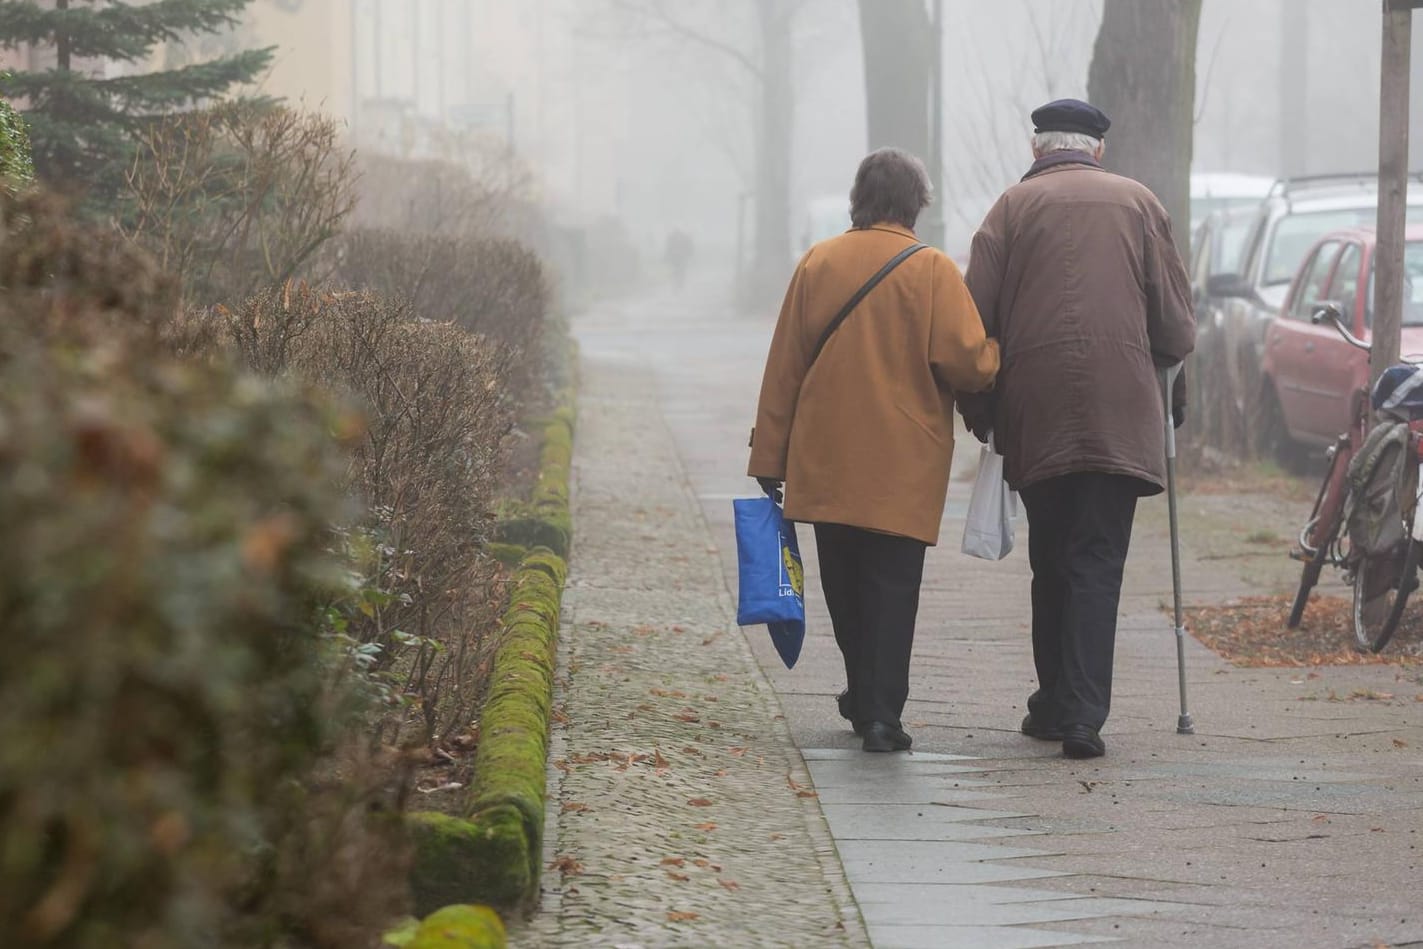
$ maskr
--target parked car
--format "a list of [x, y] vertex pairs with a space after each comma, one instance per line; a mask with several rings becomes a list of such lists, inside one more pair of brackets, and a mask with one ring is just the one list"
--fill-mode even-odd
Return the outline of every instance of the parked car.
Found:
[[[1263, 368], [1266, 332], [1286, 301], [1293, 280], [1311, 249], [1325, 236], [1337, 230], [1373, 226], [1377, 216], [1378, 187], [1376, 174], [1356, 174], [1279, 180], [1254, 213], [1237, 272], [1213, 274], [1197, 298], [1199, 319], [1214, 330], [1212, 339], [1201, 339], [1198, 376], [1209, 377], [1210, 390], [1201, 394], [1213, 413], [1221, 417], [1220, 432], [1211, 434], [1230, 450], [1269, 453], [1280, 447], [1278, 412], [1264, 383]], [[1409, 221], [1423, 220], [1423, 185], [1409, 189]]]
[[1209, 289], [1211, 279], [1222, 274], [1235, 274], [1240, 272], [1242, 259], [1256, 216], [1256, 210], [1253, 206], [1217, 210], [1206, 216], [1194, 231], [1192, 245], [1191, 274], [1192, 286], [1197, 305], [1197, 321], [1204, 332], [1218, 325], [1222, 318], [1221, 306], [1224, 301], [1210, 296]]
[[1190, 177], [1190, 194], [1191, 232], [1195, 233], [1207, 216], [1215, 212], [1254, 208], [1270, 194], [1275, 182], [1272, 177], [1235, 173], [1205, 172], [1193, 172]]
[[[1349, 426], [1356, 397], [1367, 387], [1369, 376], [1368, 354], [1345, 343], [1331, 324], [1314, 325], [1311, 318], [1324, 304], [1336, 305], [1353, 334], [1366, 341], [1371, 338], [1375, 233], [1370, 227], [1340, 229], [1322, 238], [1309, 249], [1279, 312], [1267, 329], [1263, 365], [1265, 412], [1277, 437], [1288, 438], [1276, 446], [1288, 450], [1293, 445], [1326, 446]], [[1423, 354], [1423, 225], [1409, 228], [1406, 246], [1402, 354]]]
[[[1375, 174], [1319, 176], [1279, 180], [1257, 210], [1237, 273], [1220, 273], [1209, 278], [1206, 293], [1225, 302], [1222, 309], [1227, 330], [1251, 352], [1251, 362], [1258, 367], [1267, 327], [1278, 312], [1305, 257], [1320, 238], [1339, 229], [1374, 225], [1377, 215], [1378, 186]], [[1408, 195], [1410, 223], [1423, 220], [1423, 188], [1411, 188]]]

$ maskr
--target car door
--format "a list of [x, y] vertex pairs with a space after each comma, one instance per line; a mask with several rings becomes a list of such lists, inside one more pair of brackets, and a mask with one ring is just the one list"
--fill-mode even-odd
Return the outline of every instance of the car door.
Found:
[[1321, 300], [1325, 300], [1330, 278], [1342, 248], [1341, 241], [1329, 240], [1319, 244], [1307, 259], [1284, 306], [1271, 326], [1267, 339], [1267, 361], [1273, 368], [1276, 390], [1287, 429], [1295, 438], [1315, 440], [1326, 420], [1317, 417], [1320, 410], [1318, 384], [1312, 376], [1315, 366], [1315, 354], [1323, 337], [1322, 328], [1311, 325], [1311, 317]]
[[[1316, 440], [1330, 440], [1347, 429], [1350, 423], [1350, 406], [1360, 381], [1368, 379], [1368, 355], [1344, 341], [1330, 324], [1311, 328], [1315, 337], [1314, 351], [1308, 353], [1310, 384], [1307, 396], [1309, 404], [1306, 415], [1314, 429], [1309, 434]], [[1358, 334], [1362, 316], [1361, 295], [1369, 285], [1364, 271], [1364, 248], [1358, 241], [1350, 241], [1343, 247], [1323, 299], [1336, 305], [1350, 330]]]

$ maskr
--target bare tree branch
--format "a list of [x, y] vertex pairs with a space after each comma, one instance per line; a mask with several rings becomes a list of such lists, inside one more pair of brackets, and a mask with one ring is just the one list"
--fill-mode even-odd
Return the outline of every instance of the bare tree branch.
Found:
[[606, 0], [609, 4], [628, 13], [639, 16], [661, 25], [668, 33], [693, 42], [728, 57], [758, 81], [762, 81], [763, 73], [761, 65], [745, 51], [723, 40], [705, 33], [681, 21], [672, 15], [661, 0], [652, 0], [646, 3], [639, 3], [632, 0]]

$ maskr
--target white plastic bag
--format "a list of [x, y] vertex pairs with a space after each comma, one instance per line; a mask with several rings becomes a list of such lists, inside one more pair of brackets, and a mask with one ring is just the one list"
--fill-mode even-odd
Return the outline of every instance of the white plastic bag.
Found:
[[1003, 457], [995, 452], [991, 435], [988, 444], [982, 448], [978, 471], [970, 501], [961, 549], [963, 553], [976, 558], [995, 561], [1004, 559], [1014, 548], [1018, 501], [1016, 493], [1010, 490], [1003, 477]]

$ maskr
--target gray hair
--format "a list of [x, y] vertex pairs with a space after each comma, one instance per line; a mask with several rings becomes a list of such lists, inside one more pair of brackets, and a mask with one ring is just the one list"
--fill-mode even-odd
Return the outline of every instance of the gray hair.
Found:
[[1034, 134], [1032, 141], [1034, 152], [1045, 155], [1055, 152], [1073, 150], [1094, 154], [1102, 144], [1102, 140], [1087, 134], [1062, 131], [1047, 131]]
[[871, 153], [860, 164], [850, 196], [852, 225], [856, 228], [866, 228], [887, 221], [913, 230], [920, 212], [932, 202], [933, 192], [924, 163], [912, 154], [896, 148], [882, 148]]

